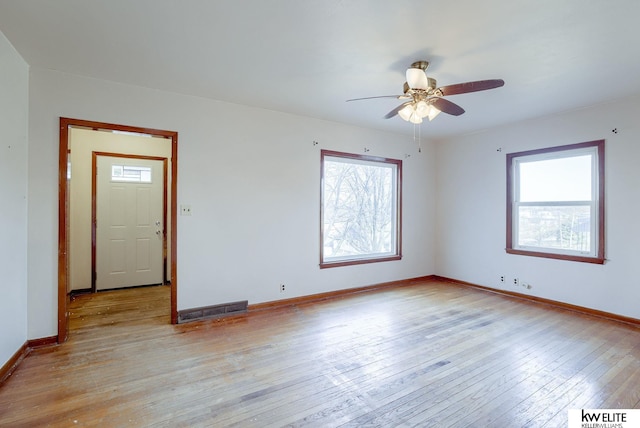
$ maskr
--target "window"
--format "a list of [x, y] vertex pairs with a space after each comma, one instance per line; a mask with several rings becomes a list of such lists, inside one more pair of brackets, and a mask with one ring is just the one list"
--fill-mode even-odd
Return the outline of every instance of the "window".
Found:
[[510, 154], [507, 155], [507, 253], [518, 254], [604, 264], [604, 140], [590, 142]]
[[321, 210], [320, 267], [324, 268], [382, 261], [397, 260], [401, 259], [401, 191], [402, 161], [390, 159], [335, 152], [324, 150], [321, 153]]
[[151, 183], [151, 167], [138, 166], [118, 165], [112, 165], [112, 169], [111, 180], [121, 182], [130, 182]]

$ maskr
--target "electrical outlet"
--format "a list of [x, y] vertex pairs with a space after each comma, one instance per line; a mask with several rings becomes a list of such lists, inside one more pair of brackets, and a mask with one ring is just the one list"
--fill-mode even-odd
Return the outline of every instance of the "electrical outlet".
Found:
[[519, 284], [519, 280], [518, 278], [514, 278], [513, 281], [514, 286], [518, 286]]
[[501, 275], [500, 278], [500, 283], [504, 284], [505, 280], [505, 276], [503, 275]]
[[284, 292], [285, 292], [285, 284], [280, 284], [279, 289], [281, 293]]
[[180, 208], [180, 214], [183, 216], [191, 216], [191, 206], [189, 205], [181, 205]]

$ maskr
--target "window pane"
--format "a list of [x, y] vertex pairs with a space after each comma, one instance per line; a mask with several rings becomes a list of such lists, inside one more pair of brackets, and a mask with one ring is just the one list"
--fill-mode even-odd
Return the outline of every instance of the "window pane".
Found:
[[396, 228], [396, 165], [379, 162], [370, 162], [353, 159], [330, 157], [324, 157], [323, 252], [324, 260], [347, 259], [396, 254], [395, 232]]
[[589, 201], [592, 197], [592, 154], [578, 156], [525, 162], [519, 162], [520, 184], [520, 201], [524, 202], [583, 201]]
[[591, 248], [591, 219], [590, 206], [518, 206], [518, 246], [549, 248], [581, 252], [589, 252]]
[[125, 182], [130, 182], [151, 183], [151, 167], [138, 166], [118, 165], [112, 165], [112, 173], [111, 177], [112, 181]]

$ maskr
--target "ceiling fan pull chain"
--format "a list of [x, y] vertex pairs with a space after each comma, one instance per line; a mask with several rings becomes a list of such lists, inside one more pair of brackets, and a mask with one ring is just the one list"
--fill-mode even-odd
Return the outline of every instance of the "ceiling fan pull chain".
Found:
[[[413, 134], [414, 143], [417, 143], [418, 147], [418, 152], [421, 153], [421, 125], [415, 124], [414, 125], [414, 136]], [[416, 127], [418, 131], [416, 137]]]

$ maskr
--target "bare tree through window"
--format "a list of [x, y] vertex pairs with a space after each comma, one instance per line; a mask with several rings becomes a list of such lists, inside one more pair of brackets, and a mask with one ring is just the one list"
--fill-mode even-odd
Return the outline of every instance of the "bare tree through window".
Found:
[[399, 187], [399, 161], [380, 160], [375, 158], [353, 155], [338, 154], [333, 152], [323, 152], [322, 225], [322, 262], [369, 259], [399, 255], [398, 237]]

